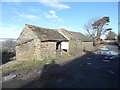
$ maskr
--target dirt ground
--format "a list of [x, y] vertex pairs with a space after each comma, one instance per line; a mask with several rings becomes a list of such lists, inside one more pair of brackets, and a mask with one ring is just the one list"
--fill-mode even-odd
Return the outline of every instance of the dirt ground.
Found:
[[[119, 63], [120, 57], [118, 56], [117, 56], [109, 62], [106, 62], [104, 61], [105, 55], [102, 55], [96, 54], [93, 52], [85, 51], [86, 54], [80, 57], [78, 57], [74, 59], [69, 62], [60, 64], [56, 64], [38, 65], [38, 66], [31, 69], [24, 70], [20, 71], [15, 71], [9, 72], [4, 74], [4, 76], [9, 74], [11, 73], [16, 74], [16, 77], [9, 81], [4, 82], [2, 85], [3, 88], [120, 88], [119, 82], [120, 80]], [[106, 44], [105, 46], [109, 49], [114, 51], [118, 51], [118, 50], [117, 46], [111, 43], [112, 44]]]

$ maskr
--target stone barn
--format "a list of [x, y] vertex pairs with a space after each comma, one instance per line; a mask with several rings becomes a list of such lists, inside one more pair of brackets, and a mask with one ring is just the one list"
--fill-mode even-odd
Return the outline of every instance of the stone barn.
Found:
[[[59, 54], [60, 44], [60, 43], [64, 41], [65, 42], [69, 41], [68, 40], [56, 30], [44, 28], [39, 27], [31, 25], [26, 24], [25, 27], [18, 38], [16, 42], [17, 43], [16, 46], [16, 59], [19, 60], [37, 60], [49, 58], [55, 58], [56, 56], [56, 52], [58, 52], [58, 54]], [[59, 55], [58, 55], [59, 58], [60, 55]]]
[[[81, 33], [68, 31], [64, 29], [52, 29], [44, 28], [32, 25], [26, 24], [25, 27], [18, 38], [16, 42], [16, 59], [21, 61], [28, 60], [40, 60], [45, 59], [58, 58], [64, 55], [69, 54], [73, 54], [78, 53], [88, 46], [88, 42], [90, 43], [89, 45], [91, 45], [89, 38], [86, 37], [82, 34]], [[87, 45], [86, 43], [87, 40]]]

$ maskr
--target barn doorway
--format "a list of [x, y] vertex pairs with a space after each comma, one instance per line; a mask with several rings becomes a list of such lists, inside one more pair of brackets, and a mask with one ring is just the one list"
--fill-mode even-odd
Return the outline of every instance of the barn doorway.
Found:
[[56, 50], [62, 49], [61, 48], [61, 41], [58, 41], [56, 44]]

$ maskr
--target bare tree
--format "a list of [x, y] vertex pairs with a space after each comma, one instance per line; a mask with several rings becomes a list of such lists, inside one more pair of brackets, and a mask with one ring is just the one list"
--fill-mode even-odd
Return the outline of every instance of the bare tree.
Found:
[[92, 38], [93, 42], [98, 41], [100, 40], [101, 36], [105, 34], [107, 31], [111, 30], [111, 28], [107, 28], [107, 30], [105, 26], [108, 25], [108, 24], [110, 21], [109, 17], [104, 17], [100, 19], [93, 19], [88, 22], [88, 24], [84, 24], [86, 25], [84, 27], [87, 32], [91, 38]]

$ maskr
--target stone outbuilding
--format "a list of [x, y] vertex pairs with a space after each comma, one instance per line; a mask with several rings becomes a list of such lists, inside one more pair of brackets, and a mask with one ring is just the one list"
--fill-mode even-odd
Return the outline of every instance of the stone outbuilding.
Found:
[[63, 36], [67, 38], [69, 42], [68, 41], [69, 48], [68, 49], [68, 53], [74, 55], [78, 53], [83, 52], [83, 50], [87, 50], [88, 51], [93, 49], [93, 44], [92, 40], [81, 33], [80, 32], [76, 32], [70, 31], [64, 29], [60, 29], [57, 31], [63, 35]]
[[89, 42], [90, 46], [92, 42], [86, 37], [82, 34], [81, 33], [68, 31], [64, 29], [52, 29], [44, 28], [32, 25], [26, 24], [25, 27], [18, 38], [16, 42], [16, 59], [21, 61], [28, 60], [34, 60], [49, 59], [58, 57], [58, 58], [66, 54], [72, 54], [79, 53], [79, 51], [81, 51], [86, 48], [88, 44], [85, 44], [85, 42]]

